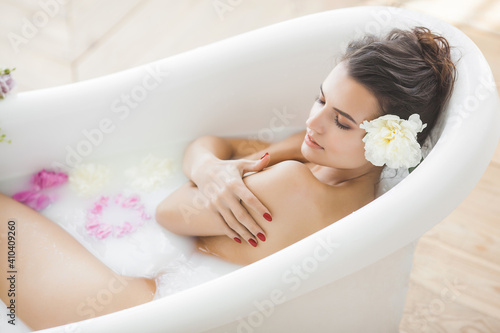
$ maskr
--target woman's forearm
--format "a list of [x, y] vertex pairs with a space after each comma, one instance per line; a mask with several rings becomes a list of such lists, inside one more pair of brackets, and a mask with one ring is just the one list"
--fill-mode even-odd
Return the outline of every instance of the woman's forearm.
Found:
[[286, 160], [297, 160], [302, 162], [306, 161], [301, 152], [300, 148], [305, 135], [305, 130], [300, 132], [296, 133], [281, 141], [273, 143], [250, 139], [228, 138], [222, 138], [214, 136], [204, 136], [197, 139], [188, 145], [185, 152], [183, 162], [183, 171], [188, 178], [192, 180], [193, 171], [203, 166], [208, 160], [217, 159], [223, 160], [243, 158], [257, 160], [268, 151], [271, 159], [268, 166], [270, 166]]
[[[241, 177], [247, 172], [257, 172], [272, 164], [287, 160], [294, 160], [305, 161], [301, 153], [301, 146], [305, 133], [303, 131], [292, 135], [286, 139], [272, 144], [260, 140], [229, 138], [223, 138], [212, 136], [203, 136], [190, 143], [186, 149], [183, 161], [183, 170], [185, 174], [192, 182], [187, 183], [170, 195], [158, 205], [156, 212], [156, 219], [160, 225], [174, 232], [186, 235], [225, 235], [238, 242], [244, 240], [253, 246], [258, 239], [262, 240], [265, 232], [249, 213], [247, 209], [237, 208], [243, 203], [268, 221], [272, 220], [271, 212], [260, 201], [257, 197], [246, 188]], [[195, 198], [209, 205], [203, 210], [197, 206], [194, 210], [190, 208]], [[217, 185], [217, 191], [213, 192], [214, 181]], [[260, 159], [268, 151], [269, 157]], [[232, 182], [224, 183], [229, 178]], [[181, 208], [188, 206], [188, 210]], [[211, 202], [215, 196], [216, 200]]]
[[192, 179], [193, 172], [198, 168], [203, 167], [204, 163], [211, 159], [219, 159], [223, 160], [230, 159], [232, 154], [232, 148], [226, 139], [213, 136], [203, 136], [190, 143], [186, 149], [183, 160], [183, 173], [190, 179]]
[[[236, 158], [257, 159], [261, 157], [264, 153], [269, 152], [271, 160], [267, 166], [271, 166], [283, 161], [290, 160], [295, 160], [305, 162], [306, 160], [303, 156], [301, 152], [301, 145], [305, 135], [305, 130], [294, 134], [285, 139], [278, 142], [273, 143], [266, 147], [262, 149], [254, 149], [254, 153], [244, 154]], [[242, 142], [240, 145], [244, 145]]]

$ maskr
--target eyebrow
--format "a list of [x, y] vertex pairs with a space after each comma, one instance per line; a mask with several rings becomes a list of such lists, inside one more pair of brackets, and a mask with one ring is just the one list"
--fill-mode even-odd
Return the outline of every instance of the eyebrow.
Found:
[[[353, 123], [357, 125], [357, 122], [347, 113], [338, 109], [339, 108], [332, 107], [332, 108], [344, 117], [348, 119], [353, 122]], [[325, 96], [322, 88], [322, 84], [320, 84], [320, 90], [322, 95]]]

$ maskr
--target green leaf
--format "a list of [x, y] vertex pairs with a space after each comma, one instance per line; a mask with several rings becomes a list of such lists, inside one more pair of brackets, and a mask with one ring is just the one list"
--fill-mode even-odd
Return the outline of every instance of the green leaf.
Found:
[[414, 167], [409, 168], [408, 171], [410, 173], [414, 171], [423, 160], [423, 157], [422, 157], [419, 163]]

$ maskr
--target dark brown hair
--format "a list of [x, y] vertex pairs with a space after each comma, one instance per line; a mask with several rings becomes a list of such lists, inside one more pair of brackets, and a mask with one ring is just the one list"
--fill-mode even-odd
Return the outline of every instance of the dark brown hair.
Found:
[[435, 123], [438, 116], [450, 98], [456, 76], [456, 68], [451, 59], [450, 46], [447, 40], [443, 37], [432, 33], [429, 29], [422, 27], [416, 27], [411, 30], [394, 29], [384, 37], [369, 35], [359, 40], [352, 41], [348, 46], [345, 53], [340, 60], [346, 62], [350, 76], [374, 93], [379, 102], [382, 114], [390, 114], [397, 115], [403, 119], [408, 119], [411, 114], [419, 113], [421, 120], [428, 125], [417, 138], [418, 142], [422, 145]]

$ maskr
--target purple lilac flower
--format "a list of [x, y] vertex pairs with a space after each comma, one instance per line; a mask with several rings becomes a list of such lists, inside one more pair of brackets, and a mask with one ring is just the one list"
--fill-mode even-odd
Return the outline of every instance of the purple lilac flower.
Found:
[[7, 69], [3, 70], [0, 70], [0, 99], [3, 99], [16, 85], [16, 84], [10, 73], [11, 73], [11, 70]]

